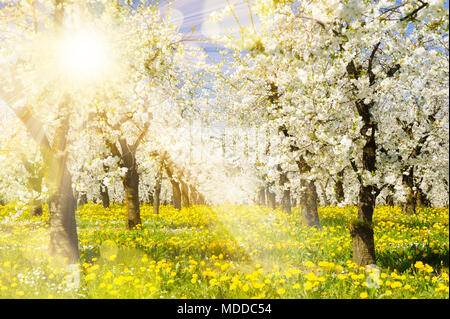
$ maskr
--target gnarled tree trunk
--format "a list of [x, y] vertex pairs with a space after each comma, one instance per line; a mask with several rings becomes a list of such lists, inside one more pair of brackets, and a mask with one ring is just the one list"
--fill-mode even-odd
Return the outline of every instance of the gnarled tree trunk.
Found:
[[44, 161], [47, 169], [47, 183], [50, 194], [48, 202], [49, 206], [50, 220], [50, 231], [49, 254], [58, 258], [64, 258], [68, 264], [78, 263], [79, 259], [78, 239], [76, 226], [75, 211], [75, 201], [71, 175], [67, 167], [67, 136], [69, 129], [70, 98], [67, 94], [59, 106], [60, 124], [56, 129], [52, 149], [44, 147], [42, 148]]
[[424, 191], [423, 193], [423, 190], [416, 186], [417, 187], [416, 198], [417, 200], [416, 207], [431, 207], [431, 203], [428, 197]]
[[363, 266], [376, 263], [375, 248], [372, 220], [373, 212], [375, 204], [375, 199], [373, 193], [373, 186], [362, 186], [359, 193], [358, 214], [358, 221], [352, 225], [351, 235], [353, 239], [352, 246], [353, 244], [353, 259], [356, 264], [360, 266]]
[[[300, 190], [300, 202], [303, 224], [307, 226], [319, 226], [318, 205], [318, 197], [316, 188], [314, 180], [309, 181], [303, 178], [302, 178], [300, 182], [301, 189]], [[297, 162], [301, 174], [304, 174], [310, 172], [311, 168], [306, 162], [302, 156]]]
[[125, 192], [125, 198], [127, 210], [127, 229], [133, 229], [140, 225], [141, 225], [140, 211], [139, 198], [139, 176], [135, 167], [129, 167], [123, 179], [123, 184]]

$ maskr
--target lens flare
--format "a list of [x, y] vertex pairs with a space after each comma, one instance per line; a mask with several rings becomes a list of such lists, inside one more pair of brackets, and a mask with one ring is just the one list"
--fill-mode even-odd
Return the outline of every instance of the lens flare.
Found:
[[96, 78], [106, 70], [108, 59], [108, 53], [107, 44], [104, 38], [95, 31], [84, 30], [73, 33], [67, 34], [62, 38], [59, 55], [61, 71], [67, 76], [75, 80], [87, 80]]

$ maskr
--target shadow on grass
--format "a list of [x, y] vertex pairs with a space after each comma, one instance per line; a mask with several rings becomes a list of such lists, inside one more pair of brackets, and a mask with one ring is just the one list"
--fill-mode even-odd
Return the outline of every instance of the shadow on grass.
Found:
[[386, 250], [383, 252], [377, 252], [377, 264], [383, 268], [387, 268], [391, 270], [395, 269], [400, 272], [408, 270], [418, 261], [420, 261], [433, 267], [434, 271], [438, 273], [440, 272], [442, 268], [449, 268], [449, 250], [447, 246], [445, 249], [440, 248], [438, 251], [433, 251], [436, 249], [426, 245], [427, 246], [413, 245], [405, 249]]

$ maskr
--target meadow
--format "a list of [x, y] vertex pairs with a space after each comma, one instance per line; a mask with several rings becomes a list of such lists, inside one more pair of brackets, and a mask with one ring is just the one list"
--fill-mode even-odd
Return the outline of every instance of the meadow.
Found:
[[141, 205], [142, 228], [131, 231], [125, 229], [125, 207], [116, 203], [106, 210], [100, 205], [90, 203], [80, 207], [76, 213], [81, 259], [80, 264], [69, 267], [58, 266], [47, 253], [49, 237], [49, 216], [46, 207], [41, 217], [32, 217], [26, 207], [20, 208], [12, 204], [0, 207], [0, 298], [250, 298], [353, 298], [397, 298], [442, 299], [449, 298], [449, 208], [421, 208], [415, 215], [407, 215], [397, 207], [375, 207], [374, 228], [378, 267], [358, 267], [352, 260], [352, 242], [348, 227], [357, 214], [357, 207], [323, 207], [319, 209], [320, 226], [311, 228], [302, 226], [300, 207], [295, 207], [290, 215], [260, 206], [198, 206], [184, 207], [179, 211], [170, 206], [161, 206], [159, 215], [153, 214], [151, 206]]

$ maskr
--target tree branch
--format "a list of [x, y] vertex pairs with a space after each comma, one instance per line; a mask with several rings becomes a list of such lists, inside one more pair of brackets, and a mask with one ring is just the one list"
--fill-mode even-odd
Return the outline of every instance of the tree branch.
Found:
[[369, 81], [371, 87], [375, 82], [375, 76], [372, 69], [373, 69], [373, 61], [375, 57], [375, 55], [381, 43], [382, 42], [378, 42], [375, 46], [371, 53], [368, 63], [368, 67]]

